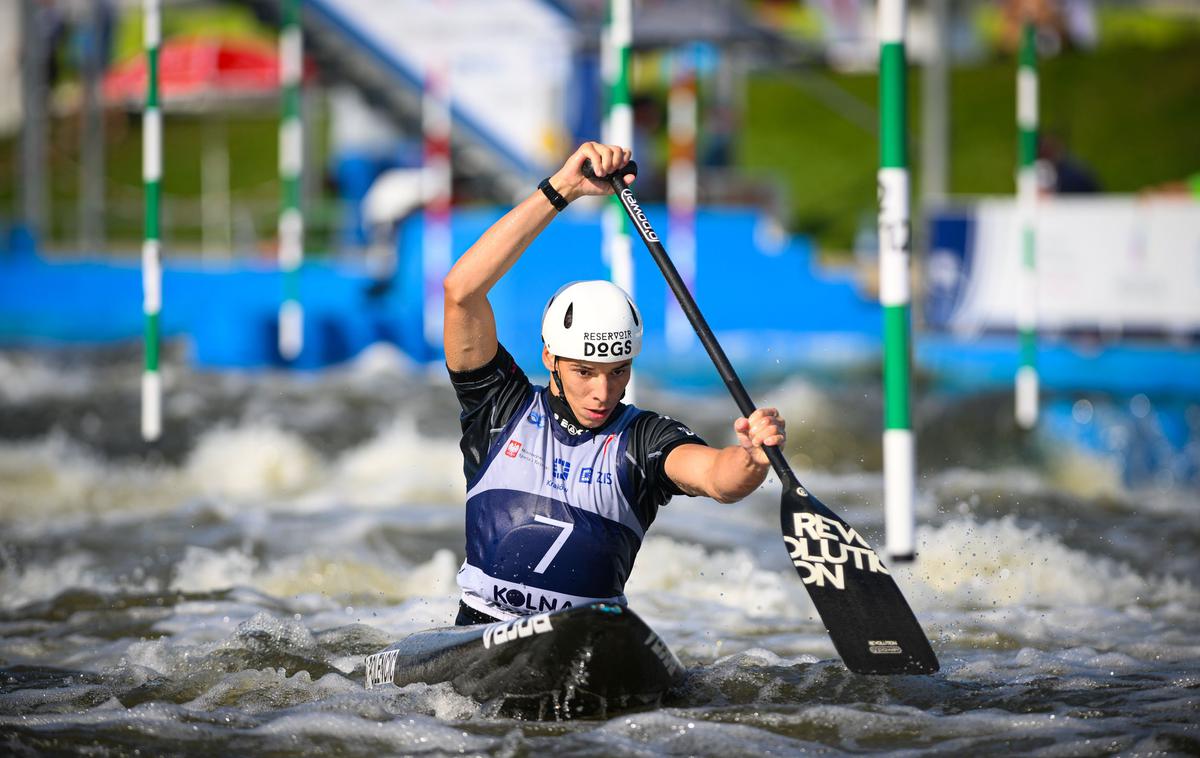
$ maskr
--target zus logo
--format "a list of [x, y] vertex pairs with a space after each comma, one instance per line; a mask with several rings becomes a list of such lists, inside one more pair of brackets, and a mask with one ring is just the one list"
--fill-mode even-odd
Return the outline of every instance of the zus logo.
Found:
[[639, 227], [646, 240], [654, 242], [658, 242], [659, 238], [651, 226], [644, 212], [630, 190], [627, 188], [621, 191], [621, 198], [626, 207], [629, 211], [631, 216]]
[[599, 485], [612, 483], [612, 474], [608, 471], [594, 472], [594, 468], [588, 467], [580, 470], [579, 481], [583, 484], [594, 484]]
[[484, 630], [483, 640], [484, 649], [488, 649], [494, 645], [499, 645], [520, 638], [524, 638], [552, 631], [552, 626], [548, 614], [541, 614], [536, 616], [522, 618], [515, 621], [491, 625]]
[[793, 513], [794, 537], [785, 535], [784, 540], [788, 547], [794, 565], [802, 571], [802, 582], [824, 588], [828, 584], [839, 590], [845, 590], [845, 567], [852, 562], [854, 569], [886, 574], [890, 574], [866, 541], [852, 528], [842, 522], [813, 513]]
[[543, 428], [545, 424], [545, 416], [536, 410], [532, 410], [527, 417], [527, 421], [539, 429]]

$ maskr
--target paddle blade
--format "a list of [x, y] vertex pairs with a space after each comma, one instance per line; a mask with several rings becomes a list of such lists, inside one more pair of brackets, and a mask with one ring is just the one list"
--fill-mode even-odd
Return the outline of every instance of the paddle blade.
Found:
[[784, 488], [781, 505], [781, 527], [788, 552], [840, 656], [851, 671], [863, 674], [929, 674], [939, 670], [939, 663], [928, 640], [898, 587], [877, 555], [862, 536], [802, 487], [793, 482]]

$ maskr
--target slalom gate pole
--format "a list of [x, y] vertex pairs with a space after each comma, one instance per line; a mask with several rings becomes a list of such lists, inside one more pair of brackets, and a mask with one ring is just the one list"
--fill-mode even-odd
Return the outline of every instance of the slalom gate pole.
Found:
[[[672, 52], [667, 116], [669, 149], [667, 173], [668, 239], [685, 286], [694, 290], [696, 274], [696, 208], [698, 195], [696, 157], [697, 113], [697, 57], [693, 48], [685, 46]], [[666, 343], [671, 351], [682, 352], [694, 344], [694, 331], [672, 293], [666, 293], [665, 325]]]
[[281, 209], [278, 224], [279, 249], [278, 258], [283, 277], [283, 296], [278, 315], [278, 349], [282, 358], [289, 361], [296, 359], [303, 349], [303, 309], [300, 298], [300, 272], [304, 256], [304, 222], [300, 200], [303, 163], [303, 128], [301, 116], [301, 87], [303, 67], [303, 41], [300, 20], [300, 0], [282, 0], [282, 26], [279, 39], [280, 81], [282, 105], [279, 132], [279, 166], [282, 195]]
[[451, 132], [452, 124], [449, 59], [438, 53], [426, 63], [422, 110], [423, 152], [424, 171], [422, 177], [425, 204], [422, 220], [423, 321], [424, 339], [430, 350], [436, 351], [443, 342], [444, 310], [443, 281], [450, 268], [452, 256], [451, 208], [452, 196]]
[[886, 551], [894, 562], [914, 559], [915, 438], [911, 428], [910, 397], [911, 352], [910, 219], [910, 183], [907, 160], [907, 113], [905, 29], [907, 0], [879, 0], [878, 25], [880, 38], [879, 87], [880, 109], [880, 158], [878, 181], [879, 292], [884, 318], [884, 409], [883, 460], [886, 538]]
[[1036, 168], [1038, 133], [1038, 85], [1036, 35], [1034, 24], [1026, 20], [1022, 28], [1017, 79], [1017, 120], [1018, 134], [1017, 211], [1022, 261], [1018, 292], [1017, 325], [1019, 334], [1020, 360], [1015, 386], [1015, 415], [1018, 426], [1030, 430], [1036, 425], [1039, 412], [1039, 378], [1036, 361], [1037, 353], [1036, 329], [1037, 325], [1036, 244], [1037, 186]]
[[[604, 142], [633, 149], [633, 115], [630, 94], [630, 52], [633, 30], [633, 15], [632, 0], [608, 0], [606, 20], [601, 41], [602, 71], [607, 93], [604, 126]], [[610, 197], [603, 216], [603, 254], [609, 267], [611, 281], [625, 290], [636, 301], [632, 251], [632, 237], [619, 198]], [[636, 403], [636, 375], [630, 382], [626, 391], [626, 402]]]
[[147, 60], [147, 86], [142, 129], [144, 206], [144, 235], [142, 255], [144, 330], [144, 366], [141, 391], [141, 433], [144, 441], [155, 441], [160, 437], [162, 428], [162, 385], [159, 371], [160, 319], [162, 290], [160, 215], [162, 164], [162, 116], [159, 93], [159, 53], [161, 41], [161, 0], [143, 0], [143, 25], [144, 47]]

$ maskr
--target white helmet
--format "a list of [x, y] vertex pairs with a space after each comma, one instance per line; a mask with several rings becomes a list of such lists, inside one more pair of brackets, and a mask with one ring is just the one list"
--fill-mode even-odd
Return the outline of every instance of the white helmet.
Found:
[[562, 358], [592, 361], [602, 363], [613, 363], [634, 358], [640, 352], [643, 333], [641, 313], [624, 290], [608, 281], [594, 280], [573, 282], [562, 287], [552, 296], [543, 313], [542, 326], [542, 338], [550, 354]]

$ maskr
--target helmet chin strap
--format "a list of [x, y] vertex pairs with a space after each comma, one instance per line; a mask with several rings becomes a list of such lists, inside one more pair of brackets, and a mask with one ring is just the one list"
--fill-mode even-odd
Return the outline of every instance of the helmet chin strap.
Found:
[[558, 357], [554, 355], [553, 368], [551, 375], [558, 390], [558, 394], [548, 392], [548, 400], [551, 409], [556, 417], [566, 421], [571, 426], [563, 428], [570, 432], [577, 430], [578, 435], [588, 431], [578, 420], [566, 399], [566, 395], [558, 369]]
[[559, 394], [565, 404], [565, 392], [558, 369], [558, 356], [554, 356], [553, 364], [553, 368], [551, 372], [551, 375], [559, 391]]

